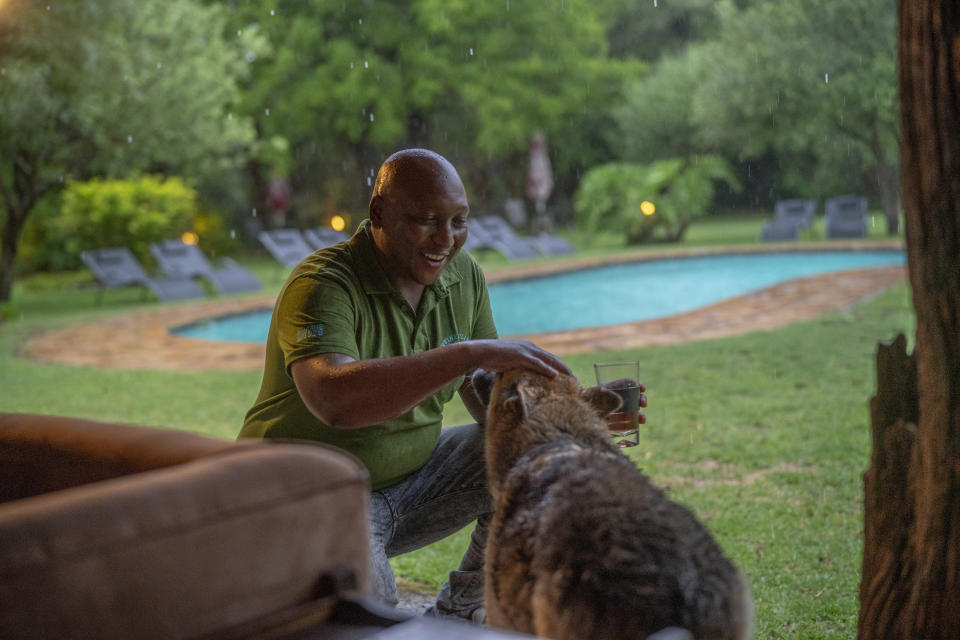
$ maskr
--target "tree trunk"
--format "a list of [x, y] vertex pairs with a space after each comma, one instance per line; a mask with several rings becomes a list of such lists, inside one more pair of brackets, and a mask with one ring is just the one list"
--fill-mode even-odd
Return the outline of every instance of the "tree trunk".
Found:
[[917, 322], [916, 344], [913, 357], [906, 356], [904, 339], [878, 351], [878, 393], [872, 401], [873, 447], [870, 467], [865, 475], [865, 515], [863, 563], [858, 634], [860, 639], [960, 639], [960, 386], [960, 58], [960, 5], [953, 0], [900, 0], [899, 75], [902, 136], [901, 167], [909, 273]]
[[22, 229], [22, 218], [8, 208], [6, 219], [2, 231], [2, 240], [0, 240], [0, 302], [10, 301], [15, 273], [15, 260], [18, 248], [20, 233]]

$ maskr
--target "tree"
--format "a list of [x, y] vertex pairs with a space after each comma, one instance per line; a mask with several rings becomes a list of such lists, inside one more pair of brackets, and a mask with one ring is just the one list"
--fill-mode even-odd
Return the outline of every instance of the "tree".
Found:
[[[775, 3], [758, 3], [740, 12], [729, 2], [720, 3], [721, 26], [716, 40], [707, 44], [699, 55], [700, 80], [693, 102], [693, 117], [709, 149], [723, 148], [747, 157], [758, 157], [772, 148], [784, 162], [813, 156], [821, 170], [834, 174], [857, 171], [867, 192], [878, 197], [885, 213], [890, 234], [898, 231], [900, 206], [897, 177], [899, 132], [896, 115], [895, 48], [896, 0], [788, 0]], [[810, 174], [800, 178], [810, 181]]]
[[[244, 93], [244, 112], [255, 120], [261, 140], [283, 138], [289, 142], [289, 163], [294, 191], [316, 207], [332, 194], [333, 206], [361, 206], [369, 196], [369, 181], [384, 155], [401, 146], [430, 146], [447, 155], [465, 175], [472, 201], [478, 206], [502, 191], [521, 193], [529, 137], [538, 130], [564, 146], [554, 145], [551, 159], [557, 174], [565, 174], [585, 156], [584, 149], [599, 123], [595, 116], [616, 100], [624, 73], [637, 67], [630, 61], [609, 59], [605, 33], [623, 0], [588, 1], [480, 3], [464, 0], [393, 0], [374, 3], [321, 0], [281, 3], [274, 10], [251, 0], [232, 2], [231, 29], [242, 30], [253, 24], [272, 41], [274, 56], [254, 62], [255, 74]], [[261, 182], [277, 171], [272, 160], [262, 159], [249, 169], [253, 183]]]
[[893, 0], [800, 0], [752, 3], [741, 9], [729, 0], [717, 4], [717, 24], [709, 38], [694, 42], [681, 52], [661, 57], [649, 75], [637, 79], [626, 91], [626, 101], [615, 113], [623, 133], [621, 158], [641, 161], [694, 153], [719, 153], [735, 162], [775, 161], [776, 185], [804, 197], [824, 197], [841, 189], [863, 189], [881, 202], [891, 232], [897, 231], [900, 209], [897, 179], [898, 153], [894, 57], [895, 11]]
[[188, 0], [142, 3], [135, 0], [84, 0], [46, 5], [25, 0], [12, 0], [0, 9], [0, 195], [3, 203], [4, 221], [0, 251], [0, 302], [9, 299], [13, 283], [15, 260], [24, 224], [40, 197], [60, 190], [69, 176], [81, 180], [96, 176], [120, 177], [140, 168], [155, 173], [179, 173], [195, 180], [228, 166], [243, 155], [253, 136], [248, 122], [227, 112], [227, 106], [236, 99], [236, 79], [247, 72], [246, 53], [263, 47], [254, 34], [228, 42], [220, 36], [224, 20], [219, 8], [203, 7]]
[[902, 183], [906, 213], [906, 235], [909, 275], [916, 315], [915, 351], [907, 356], [904, 336], [878, 350], [877, 394], [872, 400], [873, 452], [865, 480], [865, 522], [858, 636], [863, 639], [954, 639], [960, 637], [960, 453], [960, 201], [960, 15], [960, 6], [948, 0], [902, 0], [900, 4], [899, 53], [900, 116], [902, 131]]

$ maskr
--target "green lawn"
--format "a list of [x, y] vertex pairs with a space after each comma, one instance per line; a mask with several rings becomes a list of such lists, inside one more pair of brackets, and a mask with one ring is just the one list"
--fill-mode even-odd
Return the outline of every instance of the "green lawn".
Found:
[[[874, 357], [877, 341], [888, 341], [901, 331], [913, 336], [913, 317], [907, 286], [901, 286], [852, 309], [774, 331], [688, 344], [567, 357], [566, 361], [582, 380], [591, 382], [593, 361], [639, 358], [649, 398], [648, 421], [639, 447], [629, 451], [641, 468], [702, 517], [750, 579], [757, 604], [757, 638], [854, 638], [861, 549], [861, 475], [869, 462], [868, 402], [875, 388]], [[18, 282], [10, 319], [0, 324], [0, 409], [57, 414], [169, 427], [232, 439], [257, 391], [261, 372], [197, 373], [98, 370], [29, 362], [15, 356], [18, 346], [38, 331], [112, 314], [156, 306], [141, 302], [137, 291], [110, 291], [103, 306], [95, 306], [93, 290], [77, 287], [76, 278], [47, 277]], [[466, 543], [466, 531], [429, 548], [394, 559], [398, 575], [436, 587], [456, 564]], [[689, 244], [756, 240], [762, 219], [706, 221], [690, 229]], [[268, 259], [244, 261], [274, 290], [283, 275]], [[447, 424], [466, 422], [466, 412], [455, 402], [447, 415]]]

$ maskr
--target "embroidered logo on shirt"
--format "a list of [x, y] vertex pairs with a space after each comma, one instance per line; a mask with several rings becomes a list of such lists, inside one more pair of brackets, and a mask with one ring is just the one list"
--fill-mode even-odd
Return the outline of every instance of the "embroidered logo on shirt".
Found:
[[317, 338], [323, 336], [324, 332], [324, 328], [322, 324], [313, 324], [299, 329], [296, 338], [298, 342], [306, 340], [310, 338]]
[[442, 347], [455, 342], [467, 341], [469, 338], [465, 335], [461, 333], [457, 333], [449, 336], [442, 341], [439, 346]]

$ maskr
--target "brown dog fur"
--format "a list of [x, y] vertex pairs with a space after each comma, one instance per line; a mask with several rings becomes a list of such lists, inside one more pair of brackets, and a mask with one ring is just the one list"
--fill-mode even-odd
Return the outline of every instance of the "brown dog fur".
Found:
[[497, 375], [477, 371], [472, 380], [480, 398], [489, 403], [486, 420], [487, 472], [494, 508], [486, 554], [486, 607], [488, 625], [563, 640], [642, 638], [668, 627], [688, 628], [697, 640], [737, 640], [748, 637], [752, 621], [752, 606], [745, 580], [690, 511], [667, 498], [616, 446], [607, 432], [604, 417], [620, 405], [618, 395], [597, 387], [582, 389], [574, 378], [562, 375], [552, 379], [520, 370]]

